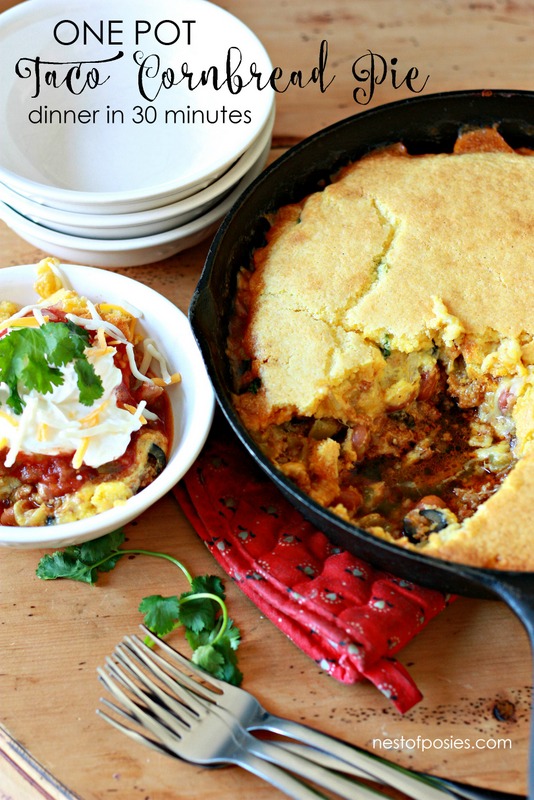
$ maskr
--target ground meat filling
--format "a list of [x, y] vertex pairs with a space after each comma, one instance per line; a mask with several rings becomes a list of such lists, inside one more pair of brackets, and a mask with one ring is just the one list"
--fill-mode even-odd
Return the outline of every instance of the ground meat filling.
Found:
[[[430, 534], [469, 517], [497, 490], [515, 463], [511, 455], [493, 466], [476, 452], [481, 442], [487, 446], [502, 445], [508, 451], [508, 443], [497, 437], [491, 425], [480, 420], [477, 411], [487, 392], [496, 388], [488, 380], [478, 383], [465, 379], [462, 358], [447, 369], [438, 362], [433, 370], [422, 376], [417, 397], [402, 407], [372, 418], [362, 415], [348, 426], [333, 418], [295, 417], [283, 424], [270, 426], [257, 436], [260, 446], [283, 473], [313, 498], [357, 526], [375, 533], [383, 532], [396, 540], [404, 537], [414, 544], [423, 544]], [[250, 393], [250, 382], [245, 382], [240, 390]]]

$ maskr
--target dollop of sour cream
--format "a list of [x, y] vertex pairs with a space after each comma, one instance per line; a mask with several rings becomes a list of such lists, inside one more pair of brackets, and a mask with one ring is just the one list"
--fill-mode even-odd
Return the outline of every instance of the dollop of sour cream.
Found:
[[89, 347], [86, 351], [87, 358], [102, 381], [103, 395], [90, 406], [81, 404], [74, 365], [70, 362], [61, 368], [64, 376], [64, 382], [50, 393], [42, 394], [33, 389], [27, 392], [20, 386], [19, 392], [24, 404], [22, 414], [17, 415], [5, 404], [10, 392], [5, 384], [0, 382], [0, 447], [8, 447], [4, 465], [11, 468], [20, 452], [28, 454], [56, 455], [73, 453], [72, 465], [77, 469], [83, 464], [92, 467], [98, 467], [105, 463], [118, 459], [127, 449], [133, 432], [138, 430], [145, 421], [142, 415], [145, 403], [141, 402], [136, 409], [118, 408], [116, 388], [122, 383], [122, 373], [114, 361], [117, 350], [110, 346], [103, 349]]

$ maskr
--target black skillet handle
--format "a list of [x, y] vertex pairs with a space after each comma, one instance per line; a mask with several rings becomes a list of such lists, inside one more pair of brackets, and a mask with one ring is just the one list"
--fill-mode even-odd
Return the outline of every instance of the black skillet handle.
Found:
[[[478, 570], [472, 572], [479, 584], [483, 584], [489, 591], [507, 604], [510, 609], [514, 612], [525, 628], [529, 638], [534, 666], [534, 574], [525, 572], [505, 572]], [[534, 800], [534, 708], [531, 708], [531, 719], [529, 757], [528, 788], [528, 800]]]
[[496, 571], [478, 571], [477, 576], [478, 582], [483, 582], [488, 589], [506, 603], [518, 617], [526, 629], [531, 643], [534, 647], [534, 573], [524, 572], [506, 572], [500, 573]]

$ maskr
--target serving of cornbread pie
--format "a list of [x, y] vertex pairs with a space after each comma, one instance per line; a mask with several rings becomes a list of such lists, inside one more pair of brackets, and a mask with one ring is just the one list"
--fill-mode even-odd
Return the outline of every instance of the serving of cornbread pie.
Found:
[[534, 160], [529, 150], [513, 150], [494, 128], [461, 131], [452, 153], [411, 155], [402, 143], [379, 149], [343, 168], [323, 189], [279, 210], [271, 219], [265, 245], [255, 250], [251, 262], [240, 271], [227, 349], [234, 377], [234, 404], [245, 427], [272, 463], [307, 495], [349, 523], [408, 549], [473, 566], [515, 570], [534, 570], [532, 511], [534, 490]]

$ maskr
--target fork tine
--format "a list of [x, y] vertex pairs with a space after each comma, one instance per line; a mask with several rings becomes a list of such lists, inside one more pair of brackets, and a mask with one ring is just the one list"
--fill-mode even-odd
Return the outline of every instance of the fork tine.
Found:
[[[97, 708], [96, 713], [113, 727], [125, 734], [138, 743], [149, 747], [160, 754], [169, 755], [172, 753], [168, 749], [161, 745], [159, 745], [150, 738], [141, 734], [141, 733], [125, 725], [103, 711]], [[120, 710], [116, 707], [113, 707], [118, 711]], [[104, 701], [102, 697], [100, 701]]]
[[133, 722], [137, 722], [134, 716], [126, 711], [125, 709], [115, 704], [105, 697], [101, 697], [100, 702], [106, 706], [111, 709], [119, 715]]
[[[217, 678], [200, 667], [195, 664], [169, 645], [166, 641], [160, 638], [149, 630], [146, 626], [140, 625], [141, 630], [169, 656], [205, 683], [201, 683], [197, 680], [188, 676], [190, 688], [199, 693], [201, 693], [208, 699], [215, 701], [217, 697], [223, 694], [230, 688], [227, 682]], [[127, 638], [136, 641], [137, 644], [151, 653], [155, 651], [146, 645], [140, 638], [135, 635]], [[179, 672], [180, 678], [184, 673], [180, 670]], [[173, 671], [178, 668], [169, 666]]]
[[[145, 736], [135, 729], [131, 728], [124, 724], [97, 708], [96, 713], [104, 718], [120, 730], [125, 732], [130, 731], [131, 737], [144, 744], [151, 745], [155, 750], [169, 755], [170, 751], [166, 748], [149, 737]], [[100, 702], [105, 706], [113, 711], [117, 715], [126, 719], [135, 724], [139, 724], [133, 715], [129, 714], [126, 710], [112, 702], [105, 697], [101, 697]]]
[[212, 695], [213, 699], [204, 693], [204, 686], [195, 679], [178, 669], [167, 660], [153, 650], [138, 638], [139, 637], [125, 637], [124, 641], [127, 646], [140, 661], [154, 671], [167, 686], [174, 692], [177, 680], [181, 686], [186, 686], [193, 694], [189, 693], [187, 704], [193, 705], [199, 713], [210, 706], [216, 700], [217, 694], [207, 690]]
[[[191, 728], [186, 728], [183, 739], [171, 731], [150, 713], [149, 709], [159, 716], [164, 709], [153, 698], [146, 695], [125, 672], [121, 665], [108, 658], [107, 671], [101, 668], [97, 669], [100, 680], [118, 702], [124, 706], [126, 711], [119, 710], [119, 715], [140, 725], [143, 732], [137, 731], [98, 708], [98, 713], [108, 723], [137, 742], [195, 764], [209, 765], [225, 763], [236, 764], [258, 775], [284, 791], [296, 800], [317, 800], [317, 792], [294, 778], [283, 770], [259, 759], [236, 744], [230, 728], [223, 723], [213, 732], [213, 720], [206, 730], [207, 717], [193, 717], [196, 721]], [[123, 687], [127, 689], [142, 701], [142, 708]], [[157, 745], [150, 736], [145, 736], [145, 731], [157, 740]], [[113, 709], [114, 704], [107, 703]]]
[[[135, 669], [142, 679], [145, 686], [156, 693], [158, 697], [172, 709], [183, 717], [185, 712], [189, 713], [191, 721], [199, 721], [206, 717], [214, 707], [213, 703], [206, 702], [194, 694], [185, 686], [171, 677], [155, 663], [157, 655], [147, 647], [148, 653], [143, 658], [143, 662], [151, 672], [156, 674], [172, 693], [173, 697], [159, 687], [144, 674], [138, 668], [121, 648], [121, 657], [127, 658], [128, 665]], [[220, 717], [220, 723], [227, 729], [230, 736], [235, 739], [236, 730], [233, 724], [233, 720], [230, 722]], [[178, 671], [177, 674], [181, 679], [182, 673]], [[159, 659], [164, 663], [165, 659]], [[145, 698], [145, 702], [149, 703]]]
[[[114, 655], [125, 659], [119, 664], [110, 659], [106, 659], [107, 665], [113, 676], [127, 688], [158, 718], [165, 723], [170, 730], [175, 733], [178, 727], [183, 731], [189, 730], [191, 722], [195, 722], [199, 717], [190, 708], [178, 703], [158, 686], [146, 675], [140, 671], [136, 664], [124, 654], [116, 650]], [[146, 690], [142, 688], [129, 676], [134, 675]]]
[[[145, 709], [136, 704], [126, 692], [119, 685], [115, 670], [113, 676], [108, 674], [98, 667], [97, 671], [101, 680], [110, 693], [117, 699], [130, 711], [134, 718], [138, 723], [146, 728], [174, 752], [177, 746], [179, 746], [181, 739], [178, 729], [178, 720], [172, 720], [174, 728], [170, 729]], [[146, 696], [141, 694], [141, 699], [148, 705]]]
[[[173, 695], [178, 694], [176, 690], [176, 682], [171, 675], [181, 678], [183, 674], [172, 667], [167, 661], [141, 642], [135, 641], [130, 637], [125, 637], [121, 645], [116, 648], [116, 655], [131, 668], [151, 691], [156, 691], [156, 684], [148, 683], [146, 676], [133, 661], [131, 656], [157, 676], [161, 682], [171, 690]], [[208, 707], [205, 702], [201, 701], [198, 695], [188, 692], [186, 696], [182, 693], [179, 697], [181, 704], [185, 704], [189, 709], [199, 715], [205, 712]], [[172, 698], [165, 692], [161, 699], [165, 702], [169, 701], [174, 709], [175, 705]], [[196, 682], [191, 679], [185, 682], [188, 687], [191, 683], [193, 690]], [[125, 650], [129, 651], [128, 656]]]

